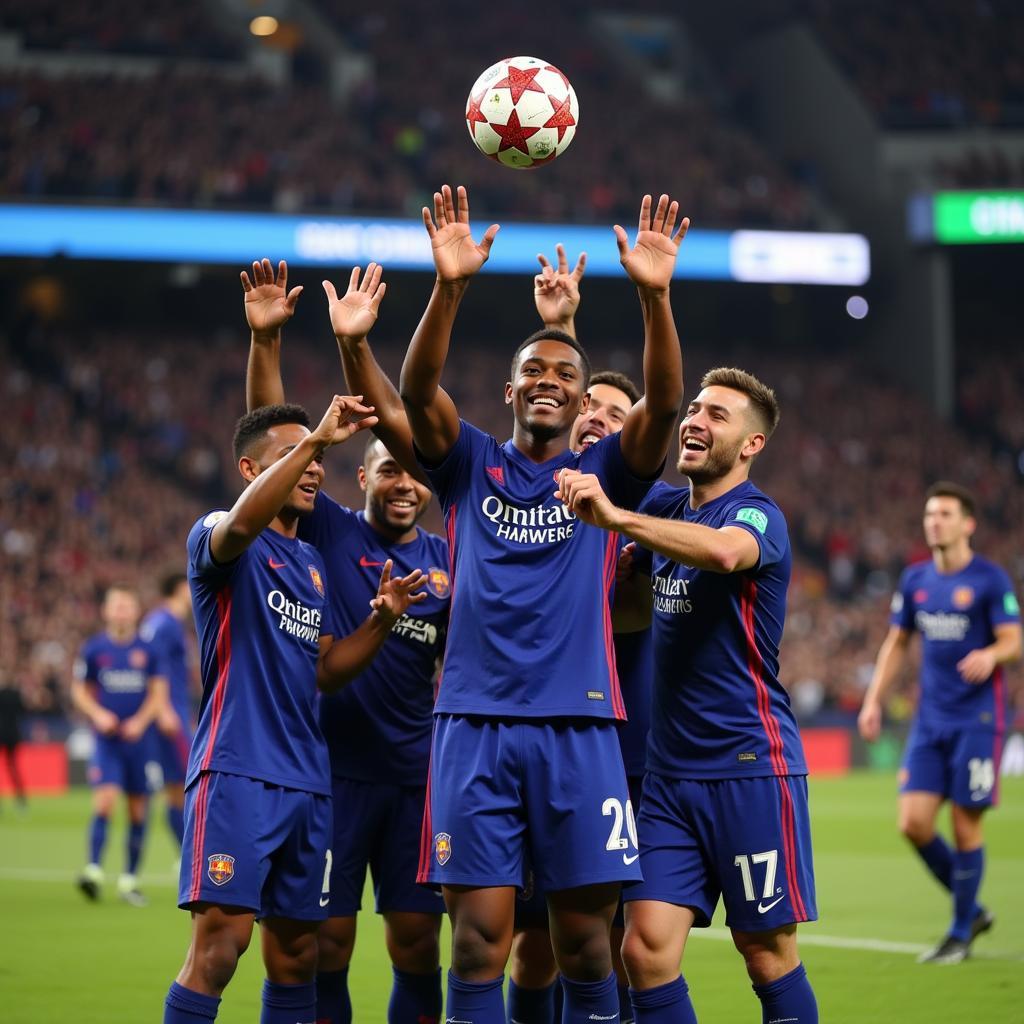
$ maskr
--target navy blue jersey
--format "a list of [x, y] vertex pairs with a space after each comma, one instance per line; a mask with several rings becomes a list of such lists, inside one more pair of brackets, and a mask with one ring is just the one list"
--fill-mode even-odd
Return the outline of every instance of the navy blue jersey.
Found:
[[74, 677], [86, 684], [95, 700], [103, 707], [124, 720], [137, 713], [146, 698], [150, 679], [161, 674], [156, 653], [138, 634], [123, 643], [114, 640], [104, 631], [88, 639], [83, 646], [74, 666]]
[[212, 528], [228, 513], [212, 512], [194, 525], [188, 537], [188, 575], [199, 639], [203, 692], [197, 730], [190, 757], [186, 785], [190, 786], [201, 772], [209, 770], [245, 776], [286, 787], [330, 796], [330, 776], [327, 749], [317, 719], [316, 668], [320, 635], [336, 635], [326, 597], [323, 562], [315, 548], [299, 539], [288, 538], [267, 527], [235, 561], [222, 566], [213, 559], [209, 547]]
[[426, 600], [408, 607], [368, 668], [340, 692], [320, 698], [320, 723], [330, 751], [332, 774], [356, 780], [424, 786], [429, 762], [436, 664], [444, 649], [450, 597], [448, 545], [443, 539], [418, 529], [415, 539], [405, 544], [393, 543], [373, 529], [362, 514], [353, 512], [321, 493], [317, 497], [314, 513], [300, 522], [299, 535], [320, 550], [326, 569], [333, 619], [341, 636], [354, 632], [370, 613], [370, 602], [376, 594], [384, 561], [393, 559], [392, 576], [404, 576], [419, 568], [427, 575]]
[[541, 464], [533, 463], [509, 441], [503, 444], [462, 420], [459, 437], [445, 459], [437, 466], [424, 465], [444, 511], [451, 557], [452, 597], [450, 637], [435, 711], [464, 715], [531, 717], [574, 716], [623, 719], [625, 712], [615, 667], [608, 595], [613, 584], [618, 551], [617, 536], [582, 523], [554, 495], [558, 473], [565, 467], [596, 474], [615, 503], [634, 509], [652, 485], [634, 478], [625, 465], [618, 434], [606, 437], [580, 454], [567, 450]]
[[800, 737], [787, 694], [778, 679], [778, 660], [791, 568], [791, 552], [785, 518], [776, 504], [748, 480], [696, 510], [689, 508], [689, 489], [659, 484], [640, 508], [643, 513], [718, 528], [729, 526], [747, 530], [761, 549], [759, 563], [748, 571], [726, 574], [688, 567], [654, 553], [652, 574], [655, 677], [647, 767], [658, 774], [678, 778], [710, 779], [806, 774], [806, 766]]
[[187, 728], [193, 717], [189, 689], [189, 675], [185, 634], [182, 622], [164, 606], [152, 610], [144, 619], [140, 627], [140, 636], [150, 644], [158, 659], [159, 673], [168, 681], [170, 704]]
[[628, 718], [620, 727], [619, 734], [626, 776], [642, 776], [645, 770], [647, 742], [651, 719], [651, 695], [654, 666], [652, 633], [650, 629], [627, 633], [615, 633], [614, 638], [615, 657], [621, 690]]
[[919, 721], [930, 725], [979, 726], [1004, 731], [1006, 720], [1006, 686], [1000, 665], [986, 683], [974, 684], [963, 681], [956, 664], [971, 651], [993, 644], [995, 625], [1020, 622], [1019, 607], [1010, 578], [1002, 568], [976, 554], [967, 565], [957, 573], [940, 573], [931, 560], [905, 568], [892, 602], [891, 623], [903, 629], [920, 632], [922, 637], [921, 690], [917, 714]]

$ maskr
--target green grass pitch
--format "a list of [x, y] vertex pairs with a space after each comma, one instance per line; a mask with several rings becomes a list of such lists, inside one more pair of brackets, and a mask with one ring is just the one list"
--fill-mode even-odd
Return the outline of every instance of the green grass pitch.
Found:
[[[860, 773], [849, 778], [813, 780], [811, 795], [820, 922], [802, 928], [804, 959], [819, 999], [822, 1022], [925, 1024], [969, 1020], [992, 1024], [1024, 1019], [1024, 779], [1004, 781], [1002, 806], [988, 818], [988, 856], [983, 898], [999, 917], [994, 931], [978, 940], [972, 960], [955, 967], [918, 966], [913, 953], [939, 938], [947, 924], [949, 901], [894, 831], [894, 778]], [[173, 853], [160, 805], [155, 808], [143, 879], [151, 905], [139, 910], [122, 904], [108, 891], [100, 904], [87, 904], [72, 884], [84, 851], [89, 794], [81, 790], [64, 797], [34, 799], [26, 816], [18, 818], [7, 800], [0, 815], [0, 1020], [10, 1024], [62, 1019], [82, 1024], [160, 1021], [165, 990], [182, 962], [188, 939], [188, 916], [174, 907]], [[702, 1022], [759, 1022], [760, 1009], [719, 919], [708, 933], [693, 933], [683, 966]], [[362, 914], [350, 985], [357, 1022], [385, 1022], [390, 976], [378, 918], [371, 913]], [[234, 1024], [258, 1020], [261, 967], [256, 936], [223, 1000], [219, 1021]], [[121, 865], [123, 821], [112, 826], [107, 859], [108, 874], [115, 876]]]

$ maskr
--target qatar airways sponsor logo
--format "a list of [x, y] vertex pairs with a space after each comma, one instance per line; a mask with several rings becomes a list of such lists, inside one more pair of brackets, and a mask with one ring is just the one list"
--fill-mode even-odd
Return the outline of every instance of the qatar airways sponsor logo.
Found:
[[510, 504], [495, 495], [490, 495], [482, 501], [481, 509], [485, 517], [494, 524], [496, 536], [514, 543], [535, 545], [560, 543], [572, 536], [578, 518], [561, 503], [548, 505], [540, 504], [527, 508]]
[[273, 590], [267, 594], [267, 603], [271, 610], [280, 616], [278, 628], [300, 640], [315, 644], [319, 641], [321, 621], [321, 609], [306, 606], [301, 602], [287, 598], [280, 590]]
[[688, 593], [689, 580], [655, 575], [652, 580], [655, 610], [667, 614], [690, 614], [693, 609], [693, 603]]
[[970, 627], [970, 620], [967, 615], [954, 613], [917, 611], [915, 615], [915, 624], [919, 632], [929, 640], [938, 641], [960, 641], [964, 640]]

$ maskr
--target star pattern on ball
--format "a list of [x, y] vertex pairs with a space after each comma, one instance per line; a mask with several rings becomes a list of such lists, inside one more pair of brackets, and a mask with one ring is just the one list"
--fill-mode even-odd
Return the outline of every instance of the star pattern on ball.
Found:
[[560, 102], [557, 97], [548, 94], [548, 99], [551, 104], [553, 112], [551, 117], [544, 123], [543, 128], [557, 128], [558, 142], [562, 142], [566, 129], [576, 125], [576, 121], [571, 112], [571, 103], [568, 95]]
[[469, 104], [466, 113], [466, 120], [473, 135], [475, 138], [475, 123], [487, 123], [487, 117], [481, 112], [480, 103], [486, 93], [482, 92], [477, 96], [470, 95]]
[[523, 127], [520, 123], [517, 111], [513, 110], [506, 125], [501, 125], [491, 121], [491, 127], [502, 139], [498, 152], [503, 152], [514, 148], [529, 156], [527, 140], [539, 131], [540, 127]]
[[571, 86], [569, 81], [565, 74], [556, 67], [552, 65], [546, 65], [544, 70], [557, 74], [561, 79], [567, 91], [570, 90]]
[[528, 91], [535, 92], [543, 92], [542, 87], [534, 81], [541, 68], [536, 67], [526, 69], [522, 69], [509, 65], [507, 77], [494, 83], [492, 87], [496, 89], [506, 87], [510, 89], [513, 106], [518, 103], [524, 92]]

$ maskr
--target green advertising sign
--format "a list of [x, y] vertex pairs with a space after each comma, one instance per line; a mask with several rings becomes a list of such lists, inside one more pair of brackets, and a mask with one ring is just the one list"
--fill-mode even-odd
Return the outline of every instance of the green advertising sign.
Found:
[[1024, 242], [1024, 191], [999, 191], [995, 192], [959, 192], [939, 193], [934, 196], [934, 223], [935, 239], [943, 244], [1002, 243]]

